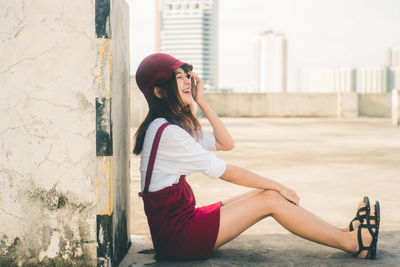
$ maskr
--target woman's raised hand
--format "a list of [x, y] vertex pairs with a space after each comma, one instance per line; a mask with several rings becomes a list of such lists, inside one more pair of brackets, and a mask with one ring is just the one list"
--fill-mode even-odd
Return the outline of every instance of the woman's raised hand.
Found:
[[197, 104], [201, 104], [201, 103], [205, 102], [204, 91], [204, 83], [200, 76], [195, 73], [191, 71], [189, 71], [188, 74], [191, 75], [191, 79], [192, 93], [193, 98]]

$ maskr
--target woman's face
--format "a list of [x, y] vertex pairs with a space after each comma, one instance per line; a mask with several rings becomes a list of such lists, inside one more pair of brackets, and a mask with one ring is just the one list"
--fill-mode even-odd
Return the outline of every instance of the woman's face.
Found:
[[192, 99], [191, 84], [191, 80], [190, 76], [186, 73], [184, 71], [181, 67], [175, 70], [175, 73], [176, 79], [179, 95], [182, 100], [183, 104], [186, 105], [192, 104], [193, 98]]

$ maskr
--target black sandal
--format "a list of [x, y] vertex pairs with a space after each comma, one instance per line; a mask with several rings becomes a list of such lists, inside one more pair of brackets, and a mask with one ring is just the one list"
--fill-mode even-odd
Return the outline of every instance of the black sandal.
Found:
[[[380, 206], [378, 201], [376, 201], [375, 206], [375, 215], [373, 216], [368, 215], [366, 218], [367, 224], [363, 223], [359, 226], [357, 236], [358, 234], [358, 242], [359, 248], [358, 252], [353, 255], [356, 256], [360, 254], [363, 250], [368, 250], [368, 255], [364, 258], [372, 260], [376, 258], [377, 246], [379, 232], [380, 218]], [[370, 246], [364, 247], [362, 242], [362, 238], [361, 231], [362, 228], [367, 228], [372, 237], [372, 240]], [[375, 223], [371, 224], [370, 220], [375, 220]], [[373, 232], [373, 229], [375, 229], [375, 232]]]
[[[365, 206], [358, 209], [357, 210], [356, 215], [351, 221], [349, 225], [350, 232], [351, 231], [355, 230], [354, 229], [352, 224], [353, 222], [358, 220], [360, 223], [361, 225], [363, 222], [365, 218], [366, 220], [367, 214], [371, 213], [370, 212], [370, 204], [369, 199], [366, 195], [363, 199]], [[361, 212], [365, 212], [365, 214], [360, 214]]]

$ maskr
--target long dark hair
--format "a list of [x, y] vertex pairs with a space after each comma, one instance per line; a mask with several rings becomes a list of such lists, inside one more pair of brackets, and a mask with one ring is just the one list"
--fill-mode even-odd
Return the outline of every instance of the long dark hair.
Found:
[[[135, 143], [133, 151], [134, 154], [138, 155], [142, 152], [145, 135], [148, 127], [153, 120], [157, 118], [164, 118], [169, 122], [177, 125], [181, 127], [193, 136], [200, 134], [201, 126], [192, 109], [192, 105], [185, 105], [179, 95], [175, 73], [168, 81], [156, 86], [161, 89], [159, 93], [163, 94], [161, 99], [153, 95], [148, 114], [139, 127], [135, 135]], [[187, 71], [183, 65], [182, 68]]]

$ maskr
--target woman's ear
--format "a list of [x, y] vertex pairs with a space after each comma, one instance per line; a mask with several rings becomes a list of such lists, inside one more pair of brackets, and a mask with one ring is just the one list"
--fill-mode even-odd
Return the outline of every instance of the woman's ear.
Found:
[[159, 87], [155, 86], [154, 89], [154, 93], [156, 97], [160, 99], [164, 98], [164, 94], [163, 90]]

